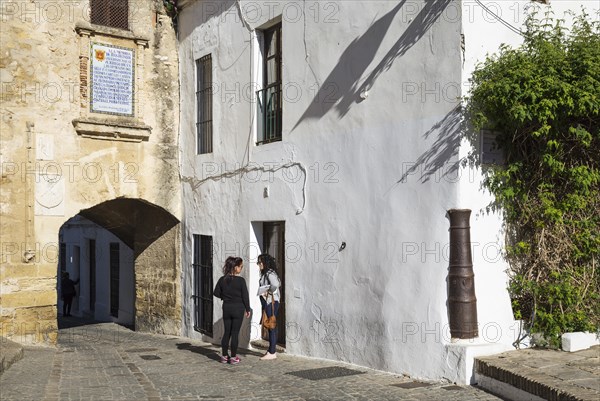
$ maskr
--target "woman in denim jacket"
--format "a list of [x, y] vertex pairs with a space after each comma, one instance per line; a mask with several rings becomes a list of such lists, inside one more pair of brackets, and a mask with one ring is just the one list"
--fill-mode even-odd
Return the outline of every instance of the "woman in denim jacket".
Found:
[[[260, 254], [257, 263], [260, 269], [259, 287], [270, 286], [267, 290], [260, 295], [260, 299], [262, 306], [268, 317], [273, 315], [277, 316], [280, 302], [280, 290], [281, 282], [276, 271], [276, 265], [275, 260], [270, 254]], [[268, 330], [269, 334], [269, 348], [267, 353], [259, 359], [264, 360], [276, 359], [277, 326], [273, 330]]]

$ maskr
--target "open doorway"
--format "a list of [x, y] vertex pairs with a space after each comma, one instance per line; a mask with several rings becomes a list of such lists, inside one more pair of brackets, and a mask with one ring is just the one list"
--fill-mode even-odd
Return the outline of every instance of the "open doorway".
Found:
[[[285, 284], [285, 221], [266, 221], [264, 222], [253, 222], [251, 236], [256, 243], [256, 247], [251, 247], [250, 249], [256, 248], [256, 255], [252, 254], [250, 259], [255, 260], [258, 254], [267, 253], [275, 258], [277, 267], [277, 272], [281, 281], [280, 296], [280, 304], [277, 317], [278, 345], [285, 347], [286, 341], [286, 331]], [[259, 335], [264, 340], [268, 340], [268, 332], [261, 327]], [[258, 279], [254, 280], [251, 279], [250, 291], [256, 291], [254, 284], [258, 282]], [[260, 313], [254, 319], [253, 323], [258, 325], [260, 318]], [[261, 310], [259, 305], [257, 310]]]

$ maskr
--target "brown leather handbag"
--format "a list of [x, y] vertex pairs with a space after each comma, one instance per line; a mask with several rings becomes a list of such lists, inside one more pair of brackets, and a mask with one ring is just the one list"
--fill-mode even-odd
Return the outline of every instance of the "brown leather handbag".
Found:
[[[263, 309], [262, 318], [262, 326], [266, 329], [271, 330], [275, 328], [276, 326], [276, 317], [274, 313], [269, 317], [267, 316], [266, 312], [267, 311]], [[272, 293], [271, 295], [271, 309], [273, 313], [274, 311], [274, 298]], [[268, 301], [268, 295], [267, 297], [267, 303]]]

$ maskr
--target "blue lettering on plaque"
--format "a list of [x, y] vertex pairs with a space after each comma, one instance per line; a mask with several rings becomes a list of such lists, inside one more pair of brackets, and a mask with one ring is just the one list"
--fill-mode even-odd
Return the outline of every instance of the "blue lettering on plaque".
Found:
[[120, 115], [133, 116], [134, 111], [133, 107], [134, 93], [134, 67], [135, 53], [134, 49], [129, 49], [108, 45], [104, 45], [93, 43], [91, 50], [91, 97], [90, 110], [93, 112], [106, 113]]

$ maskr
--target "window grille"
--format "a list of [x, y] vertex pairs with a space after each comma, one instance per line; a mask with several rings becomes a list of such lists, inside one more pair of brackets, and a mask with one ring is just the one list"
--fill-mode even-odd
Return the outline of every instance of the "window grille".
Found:
[[201, 58], [196, 61], [197, 79], [196, 93], [197, 113], [197, 154], [211, 153], [213, 151], [212, 124], [212, 59], [210, 54]]
[[129, 28], [129, 0], [90, 0], [90, 19], [92, 24], [105, 26], [128, 30]]
[[213, 337], [213, 266], [212, 251], [213, 243], [212, 236], [206, 236], [193, 234], [193, 280], [194, 292], [192, 296], [194, 303], [194, 330], [198, 331], [209, 336]]

